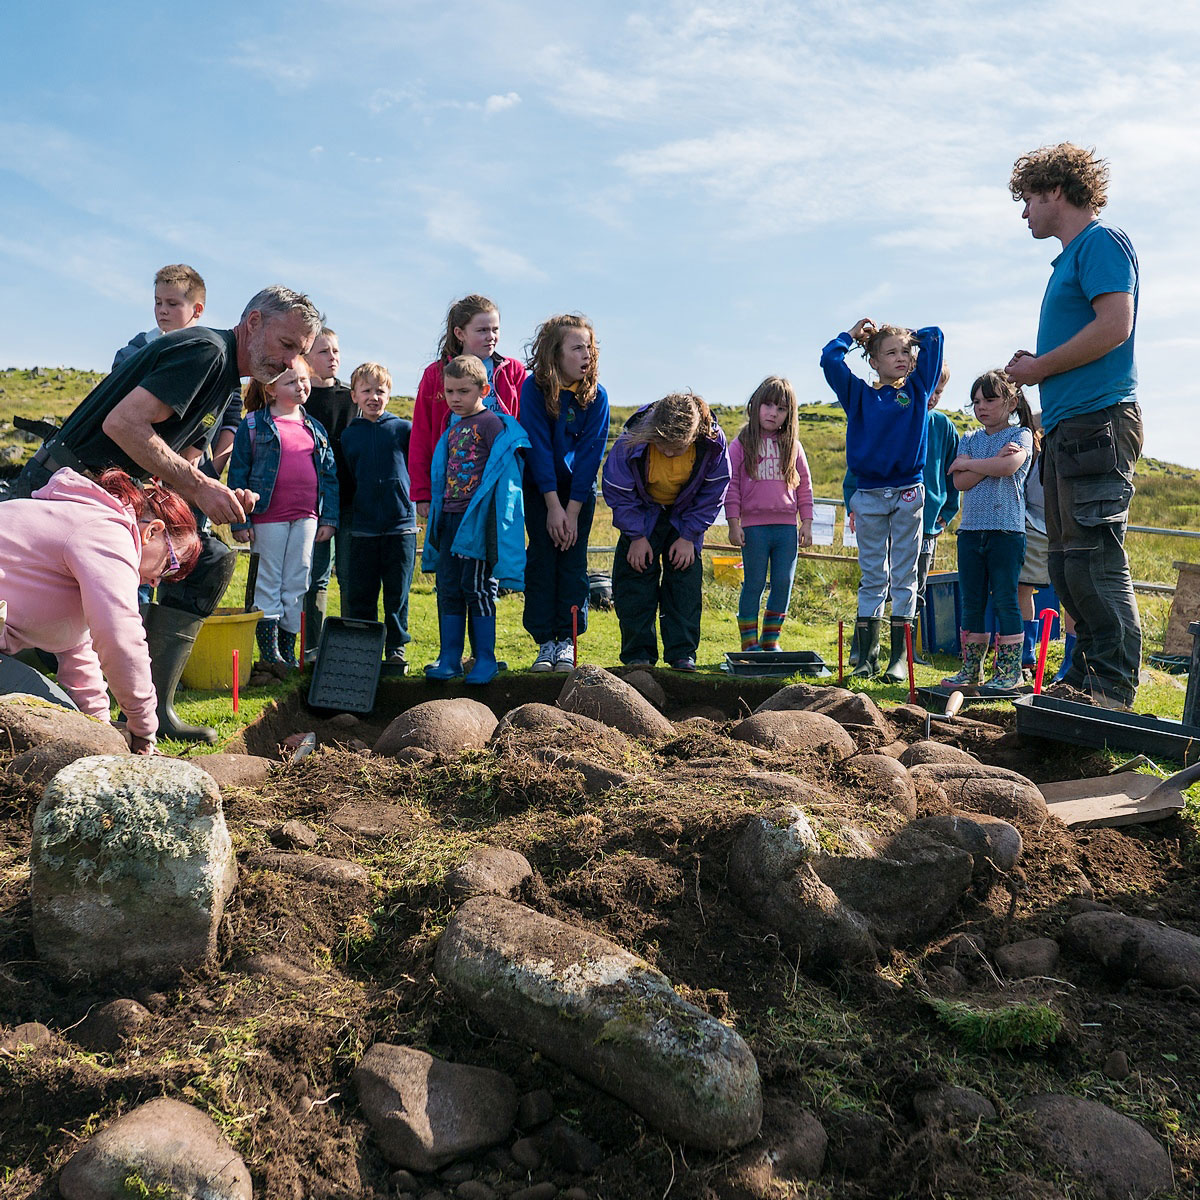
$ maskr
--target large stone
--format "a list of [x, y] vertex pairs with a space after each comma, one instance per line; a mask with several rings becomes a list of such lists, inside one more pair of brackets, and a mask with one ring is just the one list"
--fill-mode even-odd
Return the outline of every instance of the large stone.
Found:
[[503, 847], [484, 845], [472, 849], [464, 863], [450, 871], [446, 877], [446, 886], [453, 900], [462, 900], [474, 895], [487, 894], [511, 896], [533, 875], [532, 866], [522, 854]]
[[899, 755], [899, 761], [906, 767], [928, 764], [979, 765], [979, 760], [968, 752], [951, 745], [931, 740], [921, 740], [911, 744]]
[[536, 759], [560, 771], [575, 771], [583, 778], [583, 789], [589, 796], [598, 795], [609, 790], [625, 786], [634, 780], [635, 776], [630, 773], [597, 761], [583, 754], [574, 754], [551, 747], [544, 747], [534, 751]]
[[295, 853], [280, 851], [262, 851], [254, 856], [249, 864], [252, 868], [271, 870], [313, 882], [339, 887], [349, 886], [367, 888], [370, 883], [369, 872], [359, 864], [348, 860], [303, 853]]
[[581, 714], [615, 728], [632, 737], [655, 741], [674, 732], [672, 723], [634, 688], [614, 674], [596, 666], [585, 665], [577, 668], [568, 678], [556, 702], [565, 711]]
[[1057, 965], [1059, 956], [1059, 945], [1051, 938], [1033, 938], [998, 947], [995, 953], [996, 964], [1009, 979], [1021, 979], [1051, 975]]
[[663, 709], [667, 702], [667, 696], [661, 685], [648, 670], [636, 670], [626, 672], [623, 677], [625, 681], [642, 695], [657, 708]]
[[796, 683], [781, 689], [757, 707], [755, 713], [775, 711], [803, 710], [826, 715], [848, 730], [862, 750], [878, 748], [895, 740], [896, 734], [894, 727], [869, 696], [842, 688]]
[[729, 732], [732, 738], [769, 750], [806, 753], [837, 760], [844, 759], [855, 753], [857, 747], [849, 733], [833, 719], [818, 713], [801, 710], [762, 711], [739, 723]]
[[121, 734], [111, 725], [33, 697], [17, 695], [10, 695], [0, 699], [0, 745], [15, 754], [53, 742], [64, 742], [76, 749], [75, 757], [128, 754], [129, 750]]
[[913, 1097], [913, 1107], [918, 1118], [927, 1121], [944, 1121], [950, 1123], [971, 1125], [981, 1121], [988, 1122], [996, 1121], [998, 1114], [996, 1108], [988, 1098], [975, 1090], [946, 1084], [940, 1084], [917, 1091]]
[[486, 705], [468, 698], [429, 700], [401, 713], [388, 725], [374, 746], [374, 754], [395, 756], [401, 750], [416, 748], [439, 754], [454, 755], [465, 749], [483, 749], [497, 726], [496, 717]]
[[244, 1163], [211, 1119], [191, 1106], [169, 1098], [158, 1098], [138, 1107], [90, 1138], [65, 1166], [59, 1178], [59, 1191], [66, 1200], [123, 1200], [136, 1195], [150, 1196], [167, 1195], [181, 1200], [252, 1200], [251, 1177]]
[[279, 767], [279, 763], [264, 757], [247, 754], [216, 753], [209, 755], [199, 755], [187, 761], [212, 775], [222, 789], [233, 787], [249, 787], [263, 782], [271, 771]]
[[907, 771], [895, 758], [881, 753], [861, 753], [847, 759], [838, 764], [837, 775], [839, 781], [854, 789], [861, 799], [890, 808], [909, 818], [916, 817], [917, 807], [915, 787]]
[[516, 1088], [507, 1076], [490, 1069], [447, 1062], [415, 1049], [378, 1042], [369, 1049], [352, 1074], [362, 1108], [371, 1125], [383, 1155], [391, 1165], [421, 1172], [432, 1172], [457, 1159], [503, 1141], [512, 1131], [518, 1104]]
[[75, 1040], [89, 1049], [115, 1053], [130, 1039], [142, 1031], [153, 1020], [150, 1012], [134, 999], [120, 998], [90, 1012], [74, 1032]]
[[1170, 1159], [1164, 1147], [1137, 1122], [1097, 1102], [1064, 1095], [1042, 1094], [1026, 1098], [1015, 1107], [1031, 1116], [1030, 1133], [1052, 1164], [1077, 1176], [1096, 1200], [1142, 1200], [1172, 1187], [1173, 1175]]
[[1081, 913], [1069, 919], [1064, 930], [1063, 943], [1073, 953], [1090, 957], [1121, 978], [1135, 977], [1153, 986], [1168, 988], [1187, 986], [1200, 992], [1200, 937], [1151, 921], [1114, 912], [1094, 911]]
[[521, 705], [505, 714], [498, 724], [491, 738], [491, 744], [496, 745], [508, 735], [515, 733], [534, 733], [542, 744], [575, 745], [590, 741], [604, 745], [615, 751], [622, 753], [630, 748], [630, 743], [623, 733], [612, 726], [577, 712], [566, 711], [551, 705], [531, 702]]
[[213, 958], [225, 903], [237, 882], [236, 864], [216, 781], [185, 761], [129, 755], [88, 757], [65, 767], [47, 787], [34, 815], [31, 857], [32, 927], [38, 954], [58, 976], [130, 974], [144, 981], [170, 981], [182, 970], [198, 967]]
[[717, 1150], [738, 1147], [757, 1135], [762, 1118], [762, 1096], [757, 1064], [740, 1035], [677, 995], [666, 976], [613, 942], [497, 897], [483, 896], [466, 901], [452, 918], [438, 945], [434, 967], [440, 981], [489, 1022], [627, 1103], [667, 1136], [701, 1148]]
[[813, 870], [847, 907], [863, 915], [878, 938], [892, 944], [910, 944], [938, 930], [956, 907], [973, 880], [973, 856], [913, 822], [876, 846], [870, 855], [822, 854], [813, 860]]
[[[831, 799], [830, 795], [815, 785], [799, 777], [781, 772], [759, 771], [740, 772], [721, 765], [713, 764], [720, 773], [717, 777], [724, 788], [741, 790], [776, 801], [803, 804], [827, 802]], [[693, 761], [690, 766], [699, 770], [701, 765]], [[713, 776], [709, 775], [705, 782], [712, 782]], [[704, 766], [705, 773], [712, 768]]]
[[1017, 819], [1030, 822], [1042, 822], [1049, 815], [1044, 798], [1035, 784], [1018, 772], [977, 763], [925, 763], [910, 767], [909, 772], [917, 786], [933, 784], [941, 787], [952, 804], [967, 811], [987, 814], [1007, 820]]

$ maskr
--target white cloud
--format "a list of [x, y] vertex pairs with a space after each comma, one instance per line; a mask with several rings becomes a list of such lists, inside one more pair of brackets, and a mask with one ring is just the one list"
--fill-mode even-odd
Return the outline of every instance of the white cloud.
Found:
[[441, 243], [460, 247], [471, 254], [478, 268], [493, 278], [542, 281], [547, 279], [546, 273], [532, 263], [526, 256], [499, 243], [496, 230], [490, 227], [477, 203], [461, 195], [446, 193], [437, 196], [426, 212], [426, 227], [429, 237]]
[[496, 94], [489, 96], [483, 104], [484, 115], [490, 116], [500, 113], [512, 108], [520, 103], [521, 99], [520, 95], [513, 90], [502, 95]]

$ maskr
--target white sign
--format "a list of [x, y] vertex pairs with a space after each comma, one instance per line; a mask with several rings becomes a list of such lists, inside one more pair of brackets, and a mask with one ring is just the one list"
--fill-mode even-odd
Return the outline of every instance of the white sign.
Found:
[[836, 517], [836, 506], [828, 504], [815, 504], [813, 510], [812, 537], [814, 546], [833, 546]]

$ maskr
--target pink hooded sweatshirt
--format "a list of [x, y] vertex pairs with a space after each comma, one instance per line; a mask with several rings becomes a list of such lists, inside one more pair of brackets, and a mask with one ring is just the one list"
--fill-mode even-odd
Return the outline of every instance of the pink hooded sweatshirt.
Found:
[[142, 541], [134, 513], [96, 483], [70, 469], [62, 469], [28, 499], [11, 500], [0, 506], [0, 598], [8, 601], [8, 621], [0, 632], [0, 649], [11, 654], [35, 646], [58, 656], [58, 681], [82, 711], [107, 723], [111, 715], [105, 677], [127, 718], [130, 733], [153, 740], [157, 731], [156, 696], [151, 677], [149, 649], [137, 604]]

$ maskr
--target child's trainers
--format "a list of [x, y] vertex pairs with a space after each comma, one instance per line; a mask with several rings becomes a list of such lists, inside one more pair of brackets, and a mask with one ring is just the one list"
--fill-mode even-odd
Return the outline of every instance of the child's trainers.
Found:
[[572, 673], [576, 667], [574, 646], [572, 640], [568, 639], [555, 643], [553, 667], [554, 671], [562, 673]]
[[555, 669], [557, 658], [558, 643], [554, 640], [550, 640], [540, 645], [538, 654], [530, 668], [531, 672], [548, 672]]

